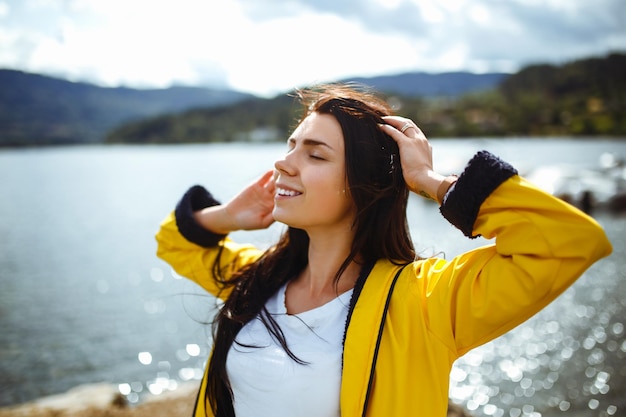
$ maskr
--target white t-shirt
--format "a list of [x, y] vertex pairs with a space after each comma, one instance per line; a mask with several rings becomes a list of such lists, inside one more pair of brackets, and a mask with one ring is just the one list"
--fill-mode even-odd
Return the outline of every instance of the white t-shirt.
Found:
[[268, 331], [258, 317], [243, 327], [229, 352], [226, 365], [234, 397], [234, 408], [236, 417], [338, 417], [341, 378], [343, 338], [352, 290], [315, 309], [295, 315], [288, 315], [285, 306], [285, 284], [265, 305], [284, 334], [289, 349], [306, 364], [300, 364], [291, 359]]

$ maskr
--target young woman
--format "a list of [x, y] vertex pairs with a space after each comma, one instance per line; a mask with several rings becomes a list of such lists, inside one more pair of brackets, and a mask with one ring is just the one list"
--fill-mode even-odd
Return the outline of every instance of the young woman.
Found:
[[[612, 248], [600, 226], [584, 213], [528, 184], [511, 166], [486, 151], [475, 154], [459, 177], [444, 177], [433, 170], [431, 145], [413, 121], [392, 115], [388, 105], [371, 94], [340, 86], [327, 86], [302, 93], [306, 113], [288, 141], [287, 153], [268, 172], [226, 204], [221, 204], [202, 186], [191, 187], [157, 233], [158, 255], [182, 275], [193, 280], [224, 301], [215, 320], [213, 350], [198, 394], [195, 416], [445, 416], [448, 403], [449, 372], [455, 360], [473, 348], [490, 341], [534, 315], [573, 283], [593, 262], [609, 254]], [[441, 214], [469, 237], [495, 238], [495, 243], [449, 259], [417, 257], [408, 232], [406, 214], [408, 191], [439, 201]], [[229, 231], [267, 228], [274, 220], [289, 226], [277, 244], [265, 251], [236, 243], [227, 237]]]

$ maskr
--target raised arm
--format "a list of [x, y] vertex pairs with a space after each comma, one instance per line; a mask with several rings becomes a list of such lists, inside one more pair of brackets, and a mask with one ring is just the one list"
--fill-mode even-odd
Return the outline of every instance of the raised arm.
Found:
[[220, 204], [204, 187], [198, 186], [191, 187], [184, 195], [174, 210], [162, 223], [156, 237], [158, 245], [157, 255], [171, 265], [177, 273], [194, 281], [213, 294], [225, 296], [228, 292], [221, 292], [222, 287], [214, 274], [216, 263], [219, 259], [219, 267], [226, 279], [229, 271], [236, 270], [260, 257], [261, 252], [250, 245], [240, 245], [228, 239], [227, 235], [230, 231], [259, 229], [267, 227], [274, 221], [272, 215], [274, 192], [273, 171], [269, 171], [245, 188], [228, 203]]
[[445, 344], [459, 355], [500, 335], [531, 317], [557, 297], [597, 260], [611, 253], [612, 248], [601, 226], [593, 219], [572, 206], [539, 189], [521, 177], [513, 167], [488, 152], [477, 152], [443, 200], [441, 190], [447, 191], [448, 185], [444, 177], [434, 171], [430, 144], [421, 131], [408, 119], [394, 117], [385, 119], [390, 125], [383, 128], [398, 142], [404, 178], [411, 190], [425, 196], [438, 196], [443, 216], [470, 238], [481, 236], [495, 240], [495, 244], [485, 246], [460, 255], [449, 261], [433, 258], [416, 263], [416, 285], [421, 296], [418, 303], [427, 319], [430, 330]]

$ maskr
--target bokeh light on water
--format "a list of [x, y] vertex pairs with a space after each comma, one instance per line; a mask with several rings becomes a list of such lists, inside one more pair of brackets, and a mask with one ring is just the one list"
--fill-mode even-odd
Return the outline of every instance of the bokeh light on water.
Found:
[[207, 346], [201, 346], [194, 343], [190, 343], [175, 351], [173, 359], [153, 361], [151, 352], [139, 352], [138, 359], [140, 363], [150, 368], [153, 373], [151, 377], [141, 381], [137, 380], [118, 383], [118, 391], [127, 398], [131, 404], [137, 403], [146, 395], [159, 395], [169, 391], [173, 391], [179, 388], [180, 384], [192, 381], [198, 381], [202, 378], [203, 372], [209, 352]]
[[[168, 310], [166, 299], [158, 298], [146, 298], [143, 303], [145, 313], [163, 319], [163, 325], [166, 332], [171, 333], [178, 346], [173, 352], [162, 350], [158, 352], [142, 351], [137, 353], [137, 361], [150, 371], [146, 374], [151, 376], [142, 380], [125, 381], [118, 383], [118, 391], [132, 404], [138, 403], [147, 395], [157, 396], [170, 391], [174, 391], [179, 388], [181, 384], [201, 380], [209, 353], [210, 343], [210, 337], [206, 337], [198, 344], [196, 336], [193, 341], [185, 341], [180, 336], [177, 323], [171, 320], [167, 320]], [[206, 325], [203, 318], [208, 316], [215, 303], [214, 299], [200, 294], [196, 287], [193, 291], [180, 295], [190, 305], [195, 305], [194, 309], [202, 309], [202, 313], [194, 314], [190, 310], [187, 319], [191, 321], [197, 321], [199, 326]], [[183, 286], [187, 281], [170, 269], [167, 273], [161, 268], [153, 266], [149, 273], [150, 279], [158, 284], [171, 280], [184, 281], [179, 285]]]

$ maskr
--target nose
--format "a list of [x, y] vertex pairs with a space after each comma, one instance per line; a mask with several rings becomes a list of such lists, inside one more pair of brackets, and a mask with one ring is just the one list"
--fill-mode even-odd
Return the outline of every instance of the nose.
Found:
[[275, 161], [274, 166], [276, 170], [279, 173], [291, 176], [295, 175], [296, 171], [295, 166], [291, 160], [289, 153], [282, 158]]

